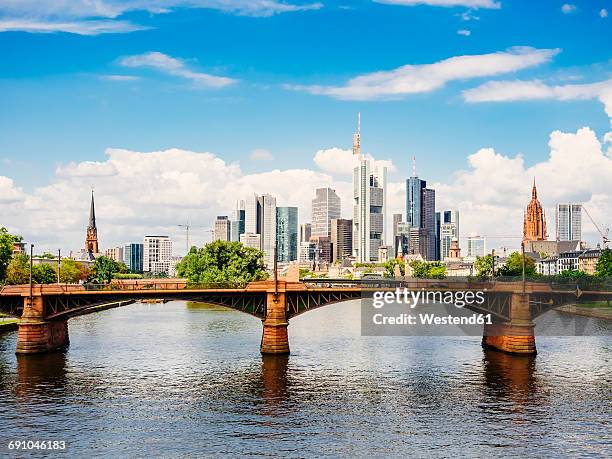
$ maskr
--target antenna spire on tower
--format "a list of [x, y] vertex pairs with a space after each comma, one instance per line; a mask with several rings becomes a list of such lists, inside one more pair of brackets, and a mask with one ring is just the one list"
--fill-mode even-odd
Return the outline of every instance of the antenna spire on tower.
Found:
[[358, 117], [357, 130], [353, 135], [353, 154], [356, 155], [361, 155], [361, 151], [360, 130], [360, 112], [358, 112]]
[[413, 177], [417, 177], [416, 166], [416, 156], [413, 156], [412, 159], [413, 167], [413, 171], [412, 175]]

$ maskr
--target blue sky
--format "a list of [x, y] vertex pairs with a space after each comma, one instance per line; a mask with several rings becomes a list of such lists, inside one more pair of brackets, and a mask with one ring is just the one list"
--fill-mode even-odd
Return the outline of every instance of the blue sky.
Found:
[[[612, 77], [610, 1], [417, 0], [355, 1], [206, 0], [98, 1], [95, 5], [79, 0], [73, 2], [0, 0], [0, 175], [10, 178], [23, 194], [58, 180], [57, 169], [74, 162], [107, 161], [106, 148], [146, 152], [176, 148], [197, 152], [211, 152], [229, 163], [239, 162], [243, 174], [263, 173], [272, 169], [314, 168], [314, 152], [334, 147], [349, 148], [358, 110], [361, 114], [363, 149], [396, 165], [389, 178], [399, 183], [411, 172], [411, 155], [417, 156], [419, 175], [429, 181], [444, 183], [468, 165], [468, 156], [487, 146], [508, 157], [523, 154], [525, 169], [547, 161], [551, 131], [574, 132], [587, 125], [600, 141], [610, 126], [602, 95]], [[424, 89], [396, 90], [395, 71], [409, 64], [408, 85], [425, 85]], [[374, 88], [349, 81], [359, 77], [376, 78], [377, 72], [386, 72]], [[255, 149], [269, 150], [274, 161], [251, 161], [249, 157]], [[519, 59], [516, 64], [498, 64], [498, 58]], [[440, 62], [445, 67], [440, 76], [432, 76]], [[356, 89], [348, 99], [337, 94]], [[472, 62], [452, 60], [473, 55]], [[527, 86], [515, 88], [516, 80]]]

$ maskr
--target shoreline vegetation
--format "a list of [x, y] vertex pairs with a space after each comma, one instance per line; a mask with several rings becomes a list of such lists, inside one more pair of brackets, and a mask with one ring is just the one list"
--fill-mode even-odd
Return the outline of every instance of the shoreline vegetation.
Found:
[[612, 320], [612, 308], [607, 301], [603, 301], [597, 302], [579, 304], [564, 305], [555, 309], [558, 311], [565, 314], [578, 315], [607, 320]]

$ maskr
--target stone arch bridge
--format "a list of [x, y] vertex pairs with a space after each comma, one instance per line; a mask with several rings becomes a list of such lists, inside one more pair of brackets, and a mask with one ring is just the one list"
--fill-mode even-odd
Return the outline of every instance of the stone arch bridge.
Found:
[[188, 286], [183, 282], [161, 281], [119, 285], [82, 285], [66, 284], [6, 286], [0, 292], [0, 312], [20, 318], [16, 353], [27, 354], [46, 352], [65, 347], [69, 343], [68, 319], [98, 305], [130, 300], [149, 300], [156, 299], [196, 301], [225, 306], [261, 318], [263, 326], [261, 352], [265, 354], [289, 354], [288, 325], [291, 318], [311, 310], [334, 303], [371, 297], [377, 291], [393, 292], [398, 288], [447, 292], [485, 292], [485, 301], [480, 306], [465, 306], [478, 313], [491, 314], [494, 323], [483, 327], [483, 345], [514, 354], [536, 354], [533, 319], [548, 310], [564, 304], [575, 303], [577, 298], [612, 299], [612, 292], [559, 289], [545, 283], [500, 282], [459, 280], [387, 280], [305, 279], [298, 282], [289, 282], [283, 279], [231, 286], [223, 285]]

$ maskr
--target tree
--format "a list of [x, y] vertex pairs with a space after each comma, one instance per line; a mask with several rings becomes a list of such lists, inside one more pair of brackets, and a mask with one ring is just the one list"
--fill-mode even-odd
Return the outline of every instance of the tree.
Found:
[[[505, 265], [500, 268], [499, 273], [503, 276], [521, 276], [523, 271], [522, 269], [523, 261], [523, 256], [518, 252], [513, 252], [508, 258]], [[531, 258], [525, 255], [525, 272], [526, 276], [536, 275], [535, 261]]]
[[26, 284], [29, 283], [29, 257], [24, 254], [18, 254], [11, 260], [6, 269], [6, 280], [7, 284], [12, 285]]
[[57, 274], [55, 269], [50, 265], [46, 263], [41, 263], [32, 267], [32, 272], [33, 282], [39, 284], [49, 284], [57, 282]]
[[600, 257], [596, 266], [596, 275], [602, 277], [612, 277], [612, 252], [609, 248], [605, 248], [601, 253]]
[[475, 261], [474, 266], [476, 270], [476, 275], [479, 277], [487, 277], [493, 275], [493, 258], [490, 254], [483, 257], [477, 256]]
[[402, 259], [395, 258], [387, 261], [384, 265], [385, 271], [384, 276], [390, 278], [395, 277], [395, 266], [399, 266], [401, 276], [405, 276], [405, 265]]
[[192, 249], [189, 253], [177, 266], [178, 275], [187, 279], [190, 284], [207, 283], [246, 283], [259, 280], [265, 280], [268, 276], [263, 264], [263, 252], [253, 248], [246, 247], [238, 242], [216, 241], [198, 249]]
[[86, 280], [89, 274], [88, 268], [84, 264], [79, 263], [72, 259], [62, 259], [60, 267], [60, 282], [65, 283], [77, 283]]
[[443, 263], [438, 261], [432, 262], [428, 262], [417, 260], [415, 260], [409, 263], [413, 271], [412, 273], [412, 277], [419, 278], [438, 279], [446, 277], [446, 267]]
[[15, 242], [19, 242], [22, 238], [11, 235], [6, 228], [0, 226], [0, 283], [4, 281], [6, 277], [7, 273], [7, 268], [11, 260], [13, 253], [13, 245]]
[[110, 283], [113, 277], [113, 274], [117, 273], [121, 271], [121, 267], [119, 263], [112, 259], [104, 256], [99, 256], [101, 257], [96, 258], [92, 267], [90, 271], [90, 279], [97, 283]]

